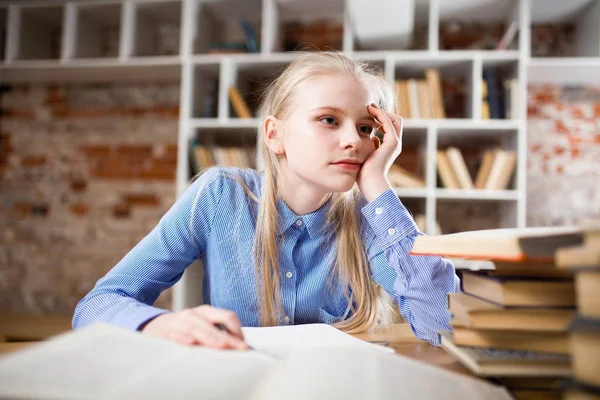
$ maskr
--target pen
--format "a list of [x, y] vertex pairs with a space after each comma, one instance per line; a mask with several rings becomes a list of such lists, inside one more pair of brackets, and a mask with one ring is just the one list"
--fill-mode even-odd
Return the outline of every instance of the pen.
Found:
[[[215, 326], [218, 329], [230, 335], [235, 337], [235, 335], [222, 323], [216, 323]], [[254, 349], [246, 343], [247, 344], [249, 349], [252, 350]]]

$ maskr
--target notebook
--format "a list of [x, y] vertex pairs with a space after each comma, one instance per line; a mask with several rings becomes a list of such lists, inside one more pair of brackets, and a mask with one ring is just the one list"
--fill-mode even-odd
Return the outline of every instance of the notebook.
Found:
[[[255, 349], [247, 351], [219, 350], [187, 346], [106, 325], [96, 325], [81, 330], [60, 335], [47, 342], [8, 355], [0, 359], [0, 398], [75, 399], [126, 398], [279, 399], [317, 399], [321, 398], [374, 399], [398, 398], [425, 399], [435, 398], [507, 400], [511, 398], [506, 389], [487, 382], [448, 371], [405, 357], [393, 354], [375, 345], [360, 341], [324, 324], [275, 328], [245, 329], [248, 341]], [[290, 343], [289, 348], [283, 349], [283, 343]]]

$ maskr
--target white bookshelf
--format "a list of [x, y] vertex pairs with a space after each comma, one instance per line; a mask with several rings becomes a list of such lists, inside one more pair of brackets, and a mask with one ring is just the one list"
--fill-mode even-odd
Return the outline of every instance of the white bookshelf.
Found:
[[[190, 179], [189, 151], [190, 139], [194, 137], [209, 141], [222, 140], [253, 145], [260, 122], [256, 119], [239, 119], [232, 115], [227, 93], [228, 86], [235, 84], [243, 90], [248, 80], [275, 73], [297, 58], [297, 53], [282, 52], [282, 24], [288, 21], [305, 21], [324, 16], [333, 16], [344, 27], [341, 48], [348, 56], [379, 66], [388, 81], [420, 76], [427, 67], [438, 68], [443, 76], [456, 75], [466, 81], [465, 103], [461, 105], [464, 118], [442, 119], [409, 119], [404, 122], [404, 141], [425, 154], [423, 169], [426, 187], [415, 189], [398, 188], [397, 193], [413, 212], [426, 214], [426, 232], [434, 232], [438, 205], [447, 202], [477, 202], [501, 211], [497, 227], [523, 227], [526, 223], [526, 167], [527, 163], [526, 110], [527, 83], [546, 83], [568, 84], [600, 83], [600, 0], [476, 0], [465, 2], [438, 0], [414, 0], [414, 30], [422, 35], [411, 39], [420, 43], [414, 51], [392, 43], [379, 46], [356, 38], [348, 0], [295, 1], [289, 0], [20, 0], [0, 2], [0, 29], [4, 43], [0, 52], [0, 83], [87, 82], [99, 81], [134, 82], [179, 81], [181, 86], [178, 146], [177, 193], [182, 194]], [[435, 158], [435, 149], [480, 140], [518, 151], [517, 169], [509, 189], [499, 191], [446, 189], [439, 187]], [[447, 21], [518, 21], [519, 36], [508, 50], [440, 50], [439, 25]], [[482, 70], [496, 66], [504, 76], [517, 78], [519, 82], [519, 118], [503, 120], [481, 120]], [[574, 57], [552, 58], [532, 58], [530, 51], [531, 27], [538, 23], [559, 23], [572, 21], [578, 26]], [[207, 54], [209, 43], [242, 34], [238, 24], [238, 18], [245, 18], [253, 26], [261, 43], [260, 52], [224, 55]], [[200, 302], [200, 281], [187, 272], [175, 288], [173, 308], [178, 309]], [[179, 30], [179, 42], [169, 44], [166, 52], [156, 48], [157, 37], [164, 29]], [[217, 100], [211, 108], [202, 101], [212, 92]], [[189, 270], [198, 273], [199, 266], [195, 265]], [[367, 19], [361, 23], [378, 23]]]

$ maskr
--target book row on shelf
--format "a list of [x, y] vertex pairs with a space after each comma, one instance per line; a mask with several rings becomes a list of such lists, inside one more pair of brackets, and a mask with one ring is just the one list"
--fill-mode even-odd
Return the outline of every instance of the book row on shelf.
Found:
[[420, 79], [396, 80], [397, 98], [396, 102], [397, 106], [396, 113], [406, 118], [416, 119], [437, 118], [445, 118], [445, 114], [440, 77], [440, 73], [437, 69], [431, 68], [425, 69], [425, 79]]
[[505, 150], [498, 148], [487, 150], [483, 153], [482, 161], [477, 172], [474, 182], [471, 176], [461, 151], [455, 147], [449, 147], [444, 150], [438, 150], [436, 157], [438, 172], [443, 186], [450, 189], [473, 189], [496, 190], [503, 190], [507, 189], [516, 168], [517, 160], [516, 150]]
[[600, 284], [600, 223], [581, 228], [565, 228], [524, 233], [517, 230], [500, 234], [477, 232], [418, 238], [413, 249], [415, 254], [432, 254], [466, 258], [471, 260], [484, 259], [492, 261], [492, 268], [462, 271], [461, 292], [448, 294], [448, 308], [452, 315], [453, 332], [440, 332], [441, 345], [474, 374], [495, 380], [509, 388], [517, 399], [531, 398], [533, 394], [545, 399], [599, 399], [600, 393]]
[[500, 83], [493, 70], [485, 70], [482, 82], [482, 92], [481, 119], [519, 119], [519, 84], [518, 79], [514, 78], [504, 80]]

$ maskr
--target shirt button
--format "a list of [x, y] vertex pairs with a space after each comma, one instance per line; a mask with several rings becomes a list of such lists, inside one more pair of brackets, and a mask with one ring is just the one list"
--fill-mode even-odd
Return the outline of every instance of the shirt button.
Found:
[[284, 322], [287, 323], [289, 323], [290, 322], [290, 318], [287, 316], [284, 317]]
[[286, 273], [286, 277], [289, 279], [292, 278], [293, 274], [291, 271], [289, 271]]
[[375, 212], [378, 216], [379, 215], [383, 213], [383, 209], [381, 207], [377, 207], [375, 210]]
[[392, 236], [393, 235], [397, 232], [396, 231], [394, 228], [390, 228], [389, 230], [388, 228], [388, 235]]
[[297, 227], [298, 226], [301, 226], [302, 224], [302, 220], [300, 219], [299, 218], [296, 222]]

